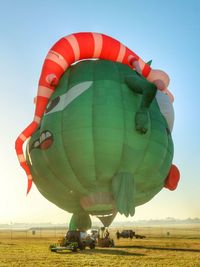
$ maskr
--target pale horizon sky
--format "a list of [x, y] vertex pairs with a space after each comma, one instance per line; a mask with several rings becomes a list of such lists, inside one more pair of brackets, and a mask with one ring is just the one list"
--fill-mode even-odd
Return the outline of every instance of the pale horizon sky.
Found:
[[[19, 164], [15, 153], [14, 144], [16, 138], [23, 129], [32, 121], [34, 109], [33, 99], [36, 94], [39, 76], [44, 59], [51, 46], [60, 38], [73, 32], [88, 31], [105, 33], [119, 40], [135, 52], [146, 61], [153, 60], [152, 67], [165, 70], [169, 75], [171, 79], [169, 88], [175, 97], [174, 107], [175, 111], [175, 123], [172, 135], [174, 143], [175, 151], [173, 162], [180, 168], [181, 178], [178, 189], [172, 192], [164, 189], [149, 202], [136, 208], [135, 216], [126, 220], [153, 219], [162, 219], [168, 217], [183, 219], [190, 217], [200, 217], [200, 125], [199, 121], [200, 113], [199, 109], [200, 93], [199, 84], [200, 64], [200, 1], [196, 0], [187, 1], [175, 0], [166, 1], [162, 0], [139, 1], [133, 0], [103, 0], [99, 1], [91, 0], [80, 1], [56, 0], [32, 0], [28, 1], [22, 0], [15, 1], [9, 0], [0, 0], [1, 9], [0, 26], [1, 39], [0, 46], [1, 100], [1, 110], [0, 121], [1, 128], [0, 149], [0, 223], [21, 222], [45, 222], [60, 223], [69, 222], [70, 214], [60, 209], [45, 199], [34, 185], [28, 197], [26, 194], [27, 178]], [[115, 221], [125, 220], [124, 216], [118, 215]]]

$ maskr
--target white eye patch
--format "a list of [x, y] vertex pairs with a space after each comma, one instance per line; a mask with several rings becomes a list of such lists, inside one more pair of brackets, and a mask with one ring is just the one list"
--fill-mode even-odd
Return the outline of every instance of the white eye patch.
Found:
[[156, 99], [159, 106], [161, 112], [165, 118], [167, 122], [170, 132], [172, 132], [174, 121], [174, 111], [172, 103], [170, 101], [169, 97], [165, 94], [158, 90], [157, 89]]
[[64, 110], [70, 103], [83, 93], [88, 89], [90, 88], [93, 82], [94, 81], [86, 81], [76, 85], [71, 88], [64, 94], [56, 98], [49, 102], [46, 109], [45, 114], [46, 115], [56, 112]]
[[[45, 115], [64, 110], [69, 104], [83, 93], [90, 88], [93, 83], [93, 81], [86, 81], [76, 85], [71, 88], [64, 94], [56, 98], [49, 102], [46, 109]], [[172, 131], [174, 122], [174, 111], [172, 103], [170, 101], [169, 97], [165, 94], [158, 90], [157, 89], [156, 99], [158, 103], [161, 112], [165, 118], [167, 122], [170, 132]]]

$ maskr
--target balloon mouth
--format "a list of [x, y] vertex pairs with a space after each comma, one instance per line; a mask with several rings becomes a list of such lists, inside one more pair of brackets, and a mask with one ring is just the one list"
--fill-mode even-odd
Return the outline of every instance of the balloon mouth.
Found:
[[80, 199], [80, 203], [83, 209], [88, 212], [92, 215], [98, 215], [100, 214], [107, 215], [111, 214], [115, 205], [113, 197], [110, 192], [96, 192], [89, 195], [85, 196]]
[[97, 218], [103, 223], [104, 227], [109, 227], [112, 222], [116, 216], [117, 212], [118, 211], [113, 210], [113, 212], [108, 214], [102, 215], [102, 214], [100, 215], [96, 215]]
[[49, 131], [42, 131], [38, 139], [34, 141], [31, 147], [30, 151], [34, 149], [38, 149], [45, 150], [50, 148], [53, 143], [53, 134]]

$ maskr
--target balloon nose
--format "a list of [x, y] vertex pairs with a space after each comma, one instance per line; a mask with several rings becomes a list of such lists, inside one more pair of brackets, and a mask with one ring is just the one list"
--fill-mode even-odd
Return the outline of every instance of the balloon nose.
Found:
[[172, 164], [171, 168], [170, 169], [169, 173], [165, 181], [165, 187], [170, 190], [172, 191], [176, 189], [179, 181], [180, 179], [180, 173], [177, 167], [176, 166]]

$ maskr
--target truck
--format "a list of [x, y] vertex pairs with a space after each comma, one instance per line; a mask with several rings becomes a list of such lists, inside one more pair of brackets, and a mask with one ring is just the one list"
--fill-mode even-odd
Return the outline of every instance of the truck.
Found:
[[144, 235], [140, 235], [136, 234], [133, 230], [124, 230], [121, 232], [117, 231], [116, 234], [117, 239], [124, 238], [128, 238], [133, 239], [134, 236], [136, 239], [142, 239], [146, 237]]
[[83, 250], [87, 247], [91, 248], [89, 249], [94, 249], [95, 247], [95, 239], [93, 238], [84, 231], [76, 230], [69, 230], [63, 239], [57, 244], [51, 244], [49, 247], [49, 249], [53, 252], [57, 252], [66, 250], [70, 250], [74, 252], [77, 252], [78, 248], [79, 250]]

